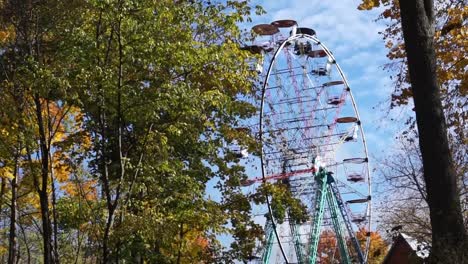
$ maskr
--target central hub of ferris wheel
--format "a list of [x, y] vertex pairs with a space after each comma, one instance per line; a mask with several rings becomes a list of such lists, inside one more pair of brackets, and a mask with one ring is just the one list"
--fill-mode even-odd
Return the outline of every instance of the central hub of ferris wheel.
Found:
[[370, 242], [371, 214], [371, 180], [369, 170], [367, 148], [361, 121], [349, 84], [331, 51], [318, 39], [313, 28], [299, 27], [295, 20], [280, 20], [267, 24], [256, 25], [252, 29], [256, 36], [252, 44], [242, 48], [258, 55], [255, 68], [260, 77], [260, 109], [258, 133], [261, 144], [261, 177], [248, 179], [243, 185], [254, 192], [262, 184], [267, 183], [281, 185], [306, 208], [307, 216], [300, 220], [295, 218], [287, 211], [285, 216], [280, 219], [275, 218], [275, 197], [267, 194], [264, 210], [265, 214], [265, 242], [259, 248], [258, 253], [254, 259], [258, 263], [355, 263], [366, 263]]

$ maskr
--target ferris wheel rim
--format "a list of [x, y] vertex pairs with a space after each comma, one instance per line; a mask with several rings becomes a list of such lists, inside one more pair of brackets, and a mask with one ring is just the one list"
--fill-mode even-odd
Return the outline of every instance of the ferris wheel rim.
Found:
[[[337, 62], [333, 54], [316, 36], [300, 33], [284, 39], [275, 51], [268, 64], [268, 69], [262, 85], [261, 96], [259, 127], [259, 139], [261, 143], [260, 150], [261, 154], [260, 157], [262, 177], [263, 181], [266, 182], [266, 162], [264, 153], [263, 138], [263, 127], [266, 93], [273, 66], [280, 53], [288, 43], [298, 39], [304, 39], [312, 41], [315, 45], [319, 45], [329, 58], [331, 59], [343, 81], [349, 95], [353, 110], [357, 120], [356, 122], [360, 129], [360, 140], [363, 147], [366, 161], [365, 167], [367, 178], [367, 190], [369, 195], [369, 199], [367, 202], [366, 216], [368, 220], [366, 225], [369, 233], [371, 229], [372, 217], [372, 199], [370, 199], [372, 190], [371, 185], [372, 184], [368, 158], [368, 149], [364, 131], [355, 99], [351, 90], [347, 79], [343, 71]], [[266, 201], [269, 215], [272, 222], [273, 230], [281, 252], [286, 263], [289, 263], [288, 259], [284, 251], [280, 237], [278, 233], [277, 226], [272, 211], [270, 198], [268, 194], [266, 194]], [[366, 261], [368, 257], [370, 242], [370, 236], [367, 235], [364, 252]]]

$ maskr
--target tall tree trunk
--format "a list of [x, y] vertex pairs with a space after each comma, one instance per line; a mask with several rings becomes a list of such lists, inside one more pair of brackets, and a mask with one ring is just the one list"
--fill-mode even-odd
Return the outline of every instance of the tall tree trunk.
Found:
[[39, 132], [39, 140], [41, 159], [41, 183], [38, 187], [40, 202], [41, 217], [43, 229], [43, 256], [44, 264], [48, 264], [52, 263], [52, 236], [50, 219], [49, 204], [49, 199], [47, 191], [48, 184], [49, 170], [49, 150], [47, 142], [46, 131], [45, 131], [42, 113], [42, 107], [39, 95], [35, 93], [34, 97], [34, 101], [36, 109], [36, 115]]
[[457, 186], [456, 175], [448, 143], [446, 123], [443, 111], [436, 72], [436, 57], [433, 43], [434, 33], [433, 0], [399, 0], [401, 12], [401, 20], [408, 62], [408, 66], [414, 101], [419, 135], [419, 142], [422, 155], [424, 172], [432, 229], [432, 248], [430, 262], [435, 263], [462, 263], [467, 251], [467, 238], [462, 216]]
[[25, 245], [27, 256], [27, 263], [30, 264], [31, 262], [31, 251], [30, 247], [25, 230], [24, 229], [23, 225], [19, 224], [23, 238], [23, 240]]
[[11, 180], [11, 205], [10, 218], [9, 239], [8, 264], [14, 264], [15, 262], [17, 250], [17, 238], [16, 233], [17, 235], [16, 226], [17, 219], [16, 208], [16, 202], [17, 196], [16, 189], [17, 183], [16, 176], [15, 178]]
[[110, 232], [112, 227], [114, 214], [115, 211], [111, 203], [108, 207], [108, 215], [105, 228], [103, 240], [103, 250], [102, 263], [105, 264], [109, 263], [109, 253], [110, 255], [109, 244]]
[[[11, 179], [11, 199], [10, 218], [9, 241], [8, 264], [14, 264], [16, 259], [17, 251], [17, 232], [16, 228], [17, 220], [17, 186], [18, 164], [18, 155], [16, 155], [15, 160], [14, 168], [13, 179]], [[18, 152], [20, 151], [21, 147], [19, 146]]]
[[[54, 263], [58, 264], [60, 263], [59, 259], [58, 244], [58, 224], [57, 220], [56, 199], [56, 190], [55, 183], [52, 171], [51, 172], [51, 181], [52, 201], [52, 209], [53, 229], [53, 245]], [[50, 158], [52, 164], [52, 160], [50, 156]]]
[[[104, 165], [105, 170], [103, 180], [107, 206], [108, 214], [104, 235], [103, 248], [103, 263], [106, 264], [110, 261], [109, 254], [109, 242], [110, 232], [113, 227], [116, 209], [119, 205], [123, 179], [125, 175], [125, 169], [124, 158], [122, 148], [122, 102], [122, 85], [123, 63], [123, 48], [121, 30], [122, 17], [119, 17], [116, 27], [115, 33], [116, 32], [119, 56], [117, 85], [117, 116], [115, 121], [115, 130], [117, 133], [117, 142], [116, 146], [111, 146], [112, 149], [110, 157], [111, 164], [117, 164], [117, 168], [111, 170], [112, 175], [117, 176], [117, 184], [115, 188], [114, 199], [112, 199], [109, 175], [108, 166]], [[119, 249], [114, 249], [115, 259], [115, 263], [119, 263]], [[119, 8], [119, 12], [121, 12], [123, 1], [118, 1]], [[109, 135], [108, 133], [109, 139], [116, 135]], [[108, 127], [103, 127], [104, 132]], [[120, 244], [118, 240], [116, 244]], [[114, 145], [115, 144], [114, 140], [112, 140]]]
[[[55, 178], [53, 166], [54, 162], [53, 157], [51, 150], [51, 143], [54, 136], [54, 129], [53, 125], [51, 121], [52, 118], [50, 114], [50, 103], [47, 99], [47, 123], [49, 135], [48, 136], [48, 150], [50, 169], [50, 182], [52, 198], [51, 204], [52, 214], [52, 219], [51, 226], [53, 233], [53, 259], [55, 264], [60, 264], [59, 258], [58, 243], [58, 224], [57, 219], [56, 200], [56, 193]], [[59, 125], [61, 123], [65, 114], [58, 120]]]
[[5, 193], [6, 183], [7, 179], [3, 178], [0, 179], [1, 180], [0, 195], [0, 212], [2, 211], [3, 203], [3, 197]]

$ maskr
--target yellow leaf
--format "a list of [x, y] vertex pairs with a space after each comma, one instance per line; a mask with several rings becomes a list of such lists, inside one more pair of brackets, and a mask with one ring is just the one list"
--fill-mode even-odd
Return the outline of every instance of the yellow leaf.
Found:
[[59, 182], [63, 182], [67, 180], [68, 180], [70, 172], [69, 173], [69, 168], [66, 164], [58, 163], [54, 165], [54, 171], [55, 177]]
[[2, 167], [4, 168], [0, 168], [0, 177], [3, 178], [10, 179], [14, 179], [13, 169], [9, 167]]
[[381, 6], [380, 5], [380, 0], [363, 0], [361, 4], [358, 7], [359, 10], [369, 10], [373, 8]]
[[70, 183], [68, 183], [64, 185], [59, 188], [64, 191], [69, 195], [72, 196], [76, 196], [78, 193], [77, 189], [75, 185], [76, 184]]
[[7, 130], [5, 129], [0, 129], [0, 134], [6, 136], [10, 135], [9, 134]]

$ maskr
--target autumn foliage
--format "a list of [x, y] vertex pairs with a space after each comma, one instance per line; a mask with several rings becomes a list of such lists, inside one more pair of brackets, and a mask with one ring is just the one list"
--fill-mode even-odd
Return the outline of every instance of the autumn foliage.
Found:
[[[318, 252], [320, 252], [320, 256], [318, 256], [318, 263], [327, 264], [340, 263], [340, 259], [341, 260], [336, 237], [335, 233], [331, 230], [325, 230], [321, 232], [319, 243]], [[387, 252], [388, 246], [381, 236], [378, 232], [370, 232], [370, 246], [368, 256], [368, 264], [378, 264], [382, 262]], [[360, 241], [361, 247], [365, 247], [365, 242], [367, 238], [368, 233], [365, 228], [360, 228], [356, 234], [356, 238]], [[352, 249], [351, 241], [347, 241], [348, 249]]]
[[[236, 24], [249, 19], [252, 11], [263, 12], [246, 1], [139, 1], [125, 0], [97, 1], [29, 1], [0, 1], [0, 220], [2, 227], [0, 234], [0, 258], [2, 263], [221, 263], [248, 257], [262, 229], [251, 220], [250, 198], [242, 194], [240, 182], [247, 177], [236, 155], [219, 155], [229, 152], [234, 143], [255, 151], [255, 139], [249, 129], [239, 129], [239, 122], [255, 114], [255, 107], [247, 99], [254, 96], [253, 81], [257, 77], [248, 63], [252, 55], [240, 49], [239, 43], [246, 38]], [[212, 200], [207, 193], [207, 182], [216, 183], [211, 191], [221, 198]], [[223, 245], [219, 239], [224, 234], [233, 238], [229, 245]]]
[[[409, 142], [419, 141], [419, 152], [415, 153], [421, 158], [421, 163], [399, 170], [393, 177], [408, 177], [416, 179], [409, 187], [414, 189], [409, 194], [411, 200], [421, 199], [423, 203], [406, 206], [410, 216], [414, 217], [419, 223], [410, 222], [411, 229], [420, 226], [420, 230], [411, 230], [431, 237], [432, 247], [428, 263], [460, 263], [467, 258], [465, 249], [467, 244], [466, 225], [466, 197], [467, 141], [466, 137], [467, 103], [466, 97], [468, 90], [466, 71], [467, 62], [466, 21], [468, 14], [468, 9], [464, 1], [422, 1], [364, 0], [359, 8], [368, 10], [382, 5], [384, 10], [380, 18], [391, 22], [383, 33], [389, 50], [388, 57], [393, 61], [386, 66], [395, 81], [395, 90], [392, 96], [392, 107], [413, 104], [415, 113], [407, 121], [408, 128], [400, 136]], [[421, 174], [423, 179], [423, 185], [416, 183]], [[409, 168], [410, 174], [404, 173]]]
[[[467, 44], [468, 30], [466, 26], [466, 21], [468, 17], [468, 6], [464, 5], [462, 1], [435, 1], [435, 17], [434, 46], [437, 58], [437, 76], [441, 89], [448, 126], [454, 129], [454, 140], [461, 143], [466, 144], [466, 134], [462, 130], [468, 119], [468, 112], [461, 110], [467, 107], [468, 102], [464, 99], [468, 94], [468, 78], [466, 74], [466, 68], [468, 64], [468, 55]], [[381, 6], [383, 10], [378, 19], [387, 21], [389, 26], [381, 33], [388, 49], [387, 57], [392, 61], [384, 67], [391, 73], [394, 84], [394, 91], [391, 98], [391, 107], [409, 104], [412, 94], [409, 83], [409, 78], [400, 21], [399, 4], [397, 0], [364, 0], [358, 7], [362, 10], [367, 10]]]

